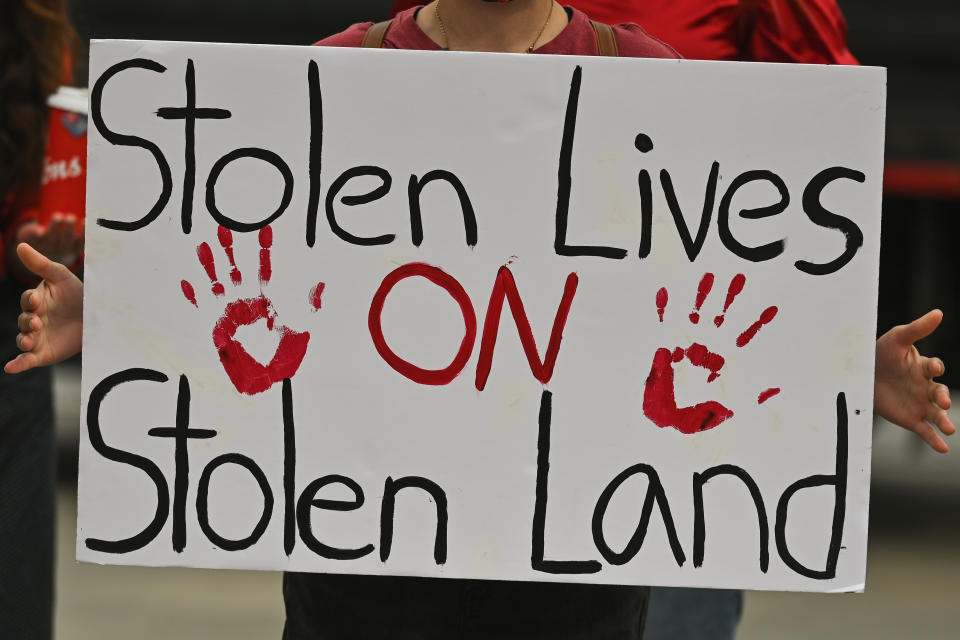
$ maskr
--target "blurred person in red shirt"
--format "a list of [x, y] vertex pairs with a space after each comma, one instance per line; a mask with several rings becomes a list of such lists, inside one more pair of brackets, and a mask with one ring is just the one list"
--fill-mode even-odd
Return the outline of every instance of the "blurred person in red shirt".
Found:
[[[51, 220], [43, 220], [40, 211], [40, 196], [44, 173], [49, 114], [46, 100], [63, 84], [70, 84], [70, 50], [77, 38], [68, 21], [65, 0], [0, 0], [0, 233], [0, 318], [4, 319], [0, 333], [0, 348], [6, 357], [16, 354], [13, 322], [19, 313], [20, 291], [39, 280], [22, 265], [12, 246], [25, 241], [51, 259], [72, 264], [80, 254], [77, 222], [83, 211], [58, 214]], [[49, 640], [52, 636], [53, 578], [54, 572], [55, 454], [50, 369], [39, 369], [26, 376], [0, 376], [0, 637], [21, 640]]]

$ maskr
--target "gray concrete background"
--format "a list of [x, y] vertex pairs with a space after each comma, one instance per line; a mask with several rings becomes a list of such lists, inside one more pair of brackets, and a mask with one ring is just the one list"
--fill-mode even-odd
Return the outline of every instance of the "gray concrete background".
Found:
[[[280, 575], [272, 572], [220, 571], [194, 569], [121, 567], [75, 563], [73, 559], [75, 532], [75, 494], [71, 486], [61, 489], [58, 574], [57, 640], [218, 640], [250, 640], [279, 639], [283, 622]], [[891, 513], [871, 532], [866, 593], [848, 595], [747, 592], [744, 617], [737, 637], [741, 640], [859, 639], [890, 640], [908, 638], [955, 640], [959, 634], [955, 582], [960, 564], [960, 552], [955, 543], [956, 517], [941, 516], [936, 501], [907, 495], [902, 499], [911, 506], [901, 518]]]

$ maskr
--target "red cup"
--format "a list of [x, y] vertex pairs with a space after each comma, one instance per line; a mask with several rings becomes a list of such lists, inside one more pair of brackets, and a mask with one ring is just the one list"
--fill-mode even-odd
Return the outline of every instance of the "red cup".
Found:
[[76, 216], [77, 222], [77, 233], [82, 234], [85, 215], [87, 119], [87, 89], [61, 87], [48, 99], [49, 115], [48, 137], [40, 199], [39, 223], [46, 225], [55, 214]]

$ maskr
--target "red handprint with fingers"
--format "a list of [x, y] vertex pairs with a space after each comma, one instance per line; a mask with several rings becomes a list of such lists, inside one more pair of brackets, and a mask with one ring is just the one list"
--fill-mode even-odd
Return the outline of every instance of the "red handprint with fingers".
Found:
[[[242, 393], [251, 395], [263, 392], [281, 380], [291, 378], [297, 371], [305, 355], [310, 337], [309, 332], [297, 332], [276, 323], [277, 315], [270, 300], [263, 294], [262, 287], [269, 283], [272, 275], [271, 254], [273, 239], [271, 227], [267, 226], [259, 230], [260, 258], [259, 272], [260, 294], [255, 297], [234, 300], [226, 305], [212, 332], [213, 341], [224, 369], [236, 389]], [[268, 364], [262, 364], [251, 356], [235, 336], [240, 327], [254, 324], [265, 319], [267, 330], [277, 332], [280, 338], [274, 355]], [[197, 248], [197, 256], [210, 281], [212, 294], [217, 297], [225, 296], [225, 286], [218, 280], [212, 248], [204, 241]], [[230, 278], [233, 285], [238, 287], [242, 282], [242, 275], [236, 264], [233, 248], [233, 236], [231, 231], [221, 226], [218, 230], [218, 240], [230, 264]], [[321, 281], [310, 291], [309, 302], [314, 311], [321, 309], [321, 296], [325, 285]], [[199, 308], [193, 286], [186, 280], [181, 280], [181, 289], [187, 301]]]
[[[718, 378], [726, 360], [722, 356], [709, 350], [706, 346], [695, 342], [686, 348], [659, 348], [655, 353], [645, 389], [643, 403], [644, 414], [659, 427], [670, 427], [688, 435], [714, 428], [733, 416], [734, 412], [718, 402], [710, 400], [686, 407], [677, 407], [674, 384], [674, 364], [681, 362], [685, 357], [693, 366], [705, 368], [710, 372], [707, 381], [712, 382]], [[770, 306], [763, 311], [758, 319], [736, 338], [736, 347], [743, 348], [754, 339], [762, 327], [768, 324], [776, 317], [779, 309], [775, 306]], [[688, 317], [692, 324], [699, 324], [701, 309], [713, 286], [715, 276], [711, 273], [705, 273], [699, 285], [694, 308]], [[722, 312], [713, 319], [717, 328], [723, 325], [726, 313], [736, 298], [743, 290], [746, 280], [744, 274], [738, 274], [731, 280]], [[659, 321], [663, 323], [668, 300], [667, 288], [661, 288], [656, 295], [656, 305]], [[771, 388], [760, 393], [757, 401], [761, 404], [780, 392], [780, 388]]]

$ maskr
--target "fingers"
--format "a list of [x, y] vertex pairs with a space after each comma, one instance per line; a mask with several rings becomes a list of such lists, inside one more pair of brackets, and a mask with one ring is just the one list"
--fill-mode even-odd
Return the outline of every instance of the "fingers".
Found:
[[956, 433], [956, 428], [945, 411], [940, 411], [938, 415], [932, 421], [941, 432], [946, 435], [952, 435]]
[[37, 366], [39, 361], [36, 355], [32, 353], [24, 353], [19, 355], [14, 359], [8, 362], [4, 367], [4, 371], [9, 374], [16, 374], [33, 368]]
[[18, 329], [20, 332], [25, 334], [41, 330], [42, 324], [39, 317], [31, 313], [21, 313], [18, 317]]
[[42, 298], [39, 292], [33, 289], [25, 290], [21, 297], [21, 303], [20, 301], [21, 309], [25, 312], [35, 312], [39, 310], [40, 305]]
[[948, 387], [942, 384], [934, 384], [929, 388], [928, 395], [931, 402], [939, 408], [944, 410], [949, 409], [952, 404]]
[[73, 274], [63, 265], [52, 261], [26, 243], [20, 243], [17, 247], [17, 254], [20, 259], [26, 268], [36, 275], [52, 283], [56, 283], [68, 278]]
[[935, 378], [944, 375], [945, 371], [945, 365], [939, 358], [934, 357], [930, 358], [923, 358], [922, 365], [924, 376], [928, 378]]
[[28, 352], [32, 351], [36, 344], [36, 339], [34, 335], [29, 333], [19, 333], [16, 337], [16, 345], [21, 351]]
[[942, 320], [943, 316], [942, 312], [938, 309], [934, 309], [909, 324], [897, 327], [898, 339], [904, 343], [912, 344], [923, 338], [927, 337], [938, 327]]
[[921, 421], [910, 428], [927, 443], [931, 448], [940, 453], [946, 453], [950, 450], [946, 443], [934, 427], [926, 422]]
[[953, 435], [956, 431], [956, 427], [952, 422], [947, 412], [933, 404], [928, 407], [926, 414], [926, 421], [922, 423], [922, 428], [918, 425], [917, 429], [914, 429], [929, 445], [937, 451], [943, 453], [947, 452], [948, 448], [945, 442], [936, 431], [936, 428], [945, 435]]

